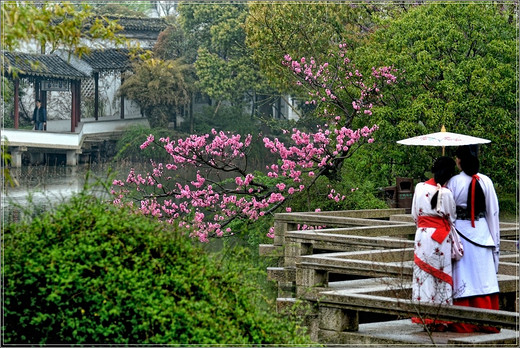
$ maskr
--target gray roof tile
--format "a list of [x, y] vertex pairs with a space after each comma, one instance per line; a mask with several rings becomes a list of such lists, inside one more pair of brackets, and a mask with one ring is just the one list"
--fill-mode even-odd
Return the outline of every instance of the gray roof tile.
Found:
[[91, 66], [94, 71], [121, 70], [125, 70], [130, 67], [131, 62], [130, 62], [128, 54], [128, 49], [95, 49], [81, 56], [81, 60], [87, 63]]
[[37, 76], [50, 78], [73, 79], [81, 79], [88, 78], [88, 76], [75, 68], [57, 55], [51, 55], [35, 54], [12, 52], [4, 51], [3, 54], [6, 61], [3, 65], [6, 70], [10, 67], [17, 69], [19, 77], [26, 77]]

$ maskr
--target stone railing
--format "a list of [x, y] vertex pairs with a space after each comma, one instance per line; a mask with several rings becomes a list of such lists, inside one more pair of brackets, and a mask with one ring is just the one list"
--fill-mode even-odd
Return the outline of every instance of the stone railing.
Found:
[[[295, 213], [275, 214], [275, 237], [272, 244], [260, 246], [260, 254], [278, 259], [278, 267], [270, 267], [267, 271], [269, 279], [275, 281], [278, 287], [278, 310], [302, 317], [313, 339], [321, 343], [334, 344], [396, 343], [431, 343], [431, 336], [423, 342], [418, 332], [424, 333], [418, 324], [411, 327], [409, 318], [415, 316], [445, 320], [491, 325], [503, 328], [502, 332], [493, 336], [489, 342], [480, 337], [481, 343], [518, 342], [518, 225], [502, 223], [501, 257], [498, 277], [500, 289], [501, 310], [497, 311], [457, 306], [420, 305], [411, 301], [411, 282], [413, 263], [413, 239], [416, 228], [410, 215], [404, 214], [404, 209], [385, 209], [352, 211]], [[416, 333], [407, 338], [379, 337], [376, 329], [371, 335], [363, 332], [375, 323], [381, 326], [399, 322], [400, 331], [403, 326]], [[468, 335], [451, 333], [451, 338], [436, 337], [436, 343], [468, 344]]]

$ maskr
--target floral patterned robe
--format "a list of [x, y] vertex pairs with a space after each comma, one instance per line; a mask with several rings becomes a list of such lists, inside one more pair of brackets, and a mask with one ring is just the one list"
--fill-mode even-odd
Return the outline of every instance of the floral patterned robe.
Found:
[[[411, 213], [418, 227], [415, 235], [414, 260], [412, 287], [412, 301], [417, 302], [451, 305], [453, 301], [453, 284], [452, 271], [451, 248], [452, 241], [449, 232], [456, 218], [456, 205], [451, 191], [446, 188], [436, 184], [431, 178], [429, 181], [416, 184]], [[431, 199], [438, 190], [440, 194], [435, 209], [431, 208]]]

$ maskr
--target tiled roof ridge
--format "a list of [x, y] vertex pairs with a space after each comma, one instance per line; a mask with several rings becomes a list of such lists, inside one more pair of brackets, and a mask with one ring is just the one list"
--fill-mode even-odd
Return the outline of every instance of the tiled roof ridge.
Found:
[[[21, 71], [21, 75], [50, 77], [65, 78], [80, 79], [88, 77], [88, 75], [74, 67], [58, 55], [54, 54], [49, 54], [27, 53], [6, 51], [2, 51], [3, 56], [9, 61], [12, 66]], [[35, 68], [30, 62], [36, 62], [40, 65]], [[8, 68], [8, 65], [4, 63], [4, 68]]]
[[[3, 51], [1, 52], [9, 64], [5, 64], [5, 68], [12, 66], [21, 71], [20, 75], [33, 76], [48, 76], [80, 79], [90, 76], [92, 72], [98, 72], [120, 70], [125, 70], [129, 68], [131, 63], [129, 57], [130, 48], [100, 48], [98, 49], [91, 49], [89, 53], [86, 53], [79, 57], [72, 55], [70, 62], [59, 52], [52, 54], [45, 54]], [[36, 66], [32, 65], [35, 63], [39, 64]]]
[[119, 70], [128, 68], [130, 64], [129, 57], [130, 49], [126, 48], [100, 48], [98, 49], [91, 49], [90, 52], [85, 54], [81, 56], [80, 60], [85, 62], [88, 64], [96, 71]]
[[103, 15], [97, 16], [112, 20], [117, 20], [120, 25], [124, 27], [124, 29], [138, 29], [142, 30], [144, 29], [153, 30], [157, 30], [161, 31], [165, 29], [168, 25], [164, 19], [165, 18], [158, 18], [148, 17], [134, 16], [122, 15], [111, 14], [107, 15]]

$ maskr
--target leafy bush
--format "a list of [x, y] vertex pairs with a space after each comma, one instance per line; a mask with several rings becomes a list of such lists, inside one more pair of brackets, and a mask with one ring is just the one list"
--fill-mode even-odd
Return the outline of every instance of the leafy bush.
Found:
[[[272, 129], [264, 124], [261, 120], [244, 112], [244, 108], [239, 106], [220, 105], [218, 106], [204, 106], [198, 111], [193, 114], [195, 120], [193, 133], [198, 135], [210, 133], [212, 129], [226, 132], [228, 131], [245, 136], [249, 134], [253, 135], [253, 140], [248, 151], [248, 161], [254, 166], [258, 163], [263, 163], [265, 159], [271, 157], [270, 152], [264, 148], [264, 144], [262, 140], [263, 136], [271, 136]], [[184, 122], [181, 126], [180, 131], [189, 132], [189, 122]]]
[[170, 157], [167, 152], [154, 146], [151, 146], [143, 150], [140, 149], [140, 145], [144, 143], [149, 135], [152, 134], [158, 139], [162, 137], [171, 137], [171, 138], [184, 136], [173, 130], [162, 128], [156, 128], [152, 129], [142, 126], [135, 126], [127, 128], [117, 142], [116, 147], [117, 154], [114, 159], [116, 161], [124, 160], [135, 161], [148, 161], [152, 159], [156, 161], [166, 160]]
[[4, 232], [4, 263], [2, 268], [4, 283], [4, 343], [11, 344], [191, 344], [203, 345], [226, 344], [300, 344], [309, 342], [297, 324], [278, 317], [270, 304], [264, 298], [254, 279], [258, 276], [248, 274], [249, 266], [239, 263], [240, 256], [219, 259], [211, 257], [187, 238], [178, 234], [172, 226], [153, 222], [140, 215], [102, 203], [99, 199], [80, 193], [68, 203], [60, 205], [52, 212], [36, 216], [32, 221], [8, 225]]
[[497, 190], [497, 195], [498, 195], [501, 219], [515, 221], [518, 216], [518, 198], [516, 194], [510, 194], [502, 192]]

